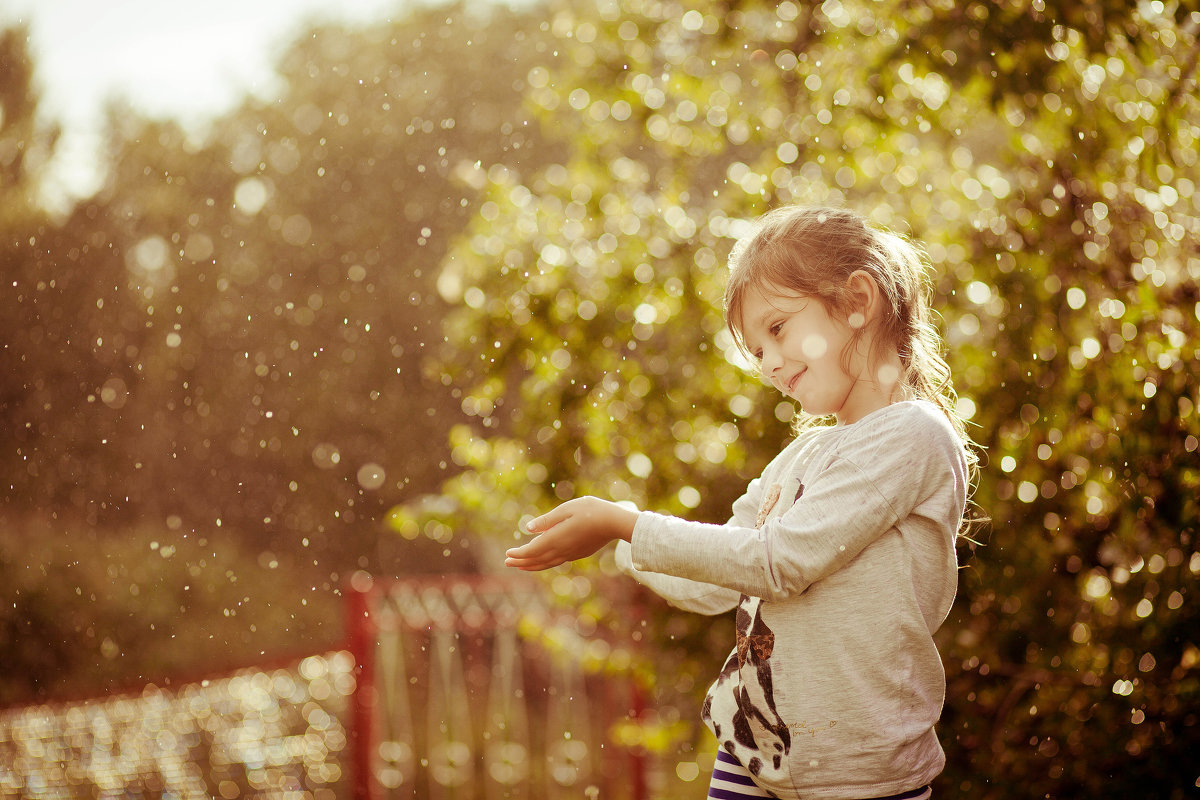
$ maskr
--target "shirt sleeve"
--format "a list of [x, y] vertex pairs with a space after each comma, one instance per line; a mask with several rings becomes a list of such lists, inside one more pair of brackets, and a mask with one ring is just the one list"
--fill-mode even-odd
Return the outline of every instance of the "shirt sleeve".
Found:
[[925, 414], [891, 414], [880, 424], [852, 432], [834, 448], [821, 472], [812, 477], [793, 506], [757, 529], [738, 518], [725, 525], [696, 523], [643, 511], [634, 530], [631, 549], [632, 567], [717, 585], [763, 599], [778, 600], [803, 592], [814, 583], [844, 566], [933, 492], [938, 481], [956, 480], [953, 454], [962, 451], [947, 421]]
[[[620, 571], [653, 591], [672, 605], [686, 611], [709, 615], [721, 614], [734, 608], [741, 599], [741, 593], [731, 588], [663, 573], [639, 569], [633, 565], [631, 544], [625, 541], [618, 541], [615, 556], [616, 565]], [[733, 515], [728, 525], [752, 525], [762, 492], [760, 479], [751, 482], [746, 491], [733, 505]], [[640, 515], [636, 525], [646, 524], [651, 517]]]
[[734, 608], [740, 600], [740, 593], [724, 587], [665, 574], [637, 570], [632, 566], [631, 545], [622, 539], [617, 544], [615, 559], [619, 570], [653, 591], [672, 605], [683, 610], [708, 615], [721, 614]]

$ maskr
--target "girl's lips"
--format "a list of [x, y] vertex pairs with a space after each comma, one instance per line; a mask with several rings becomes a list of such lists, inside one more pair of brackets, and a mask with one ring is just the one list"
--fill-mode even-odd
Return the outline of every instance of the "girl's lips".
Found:
[[806, 371], [806, 367], [793, 375], [786, 385], [786, 393], [790, 394], [794, 391], [799, 379]]

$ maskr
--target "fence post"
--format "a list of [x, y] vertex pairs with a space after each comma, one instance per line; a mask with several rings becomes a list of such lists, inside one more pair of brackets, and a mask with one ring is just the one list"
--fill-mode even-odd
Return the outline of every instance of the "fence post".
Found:
[[377, 703], [375, 672], [375, 649], [377, 634], [370, 602], [373, 579], [366, 572], [355, 572], [346, 586], [347, 632], [347, 646], [354, 658], [355, 689], [351, 701], [351, 718], [349, 728], [349, 739], [354, 800], [375, 800], [377, 793], [372, 771], [371, 752], [374, 728], [374, 710]]
[[[645, 749], [642, 745], [638, 745], [630, 752], [631, 764], [631, 788], [632, 800], [647, 800], [647, 790]], [[631, 678], [632, 710], [635, 717], [639, 722], [644, 719], [646, 708], [646, 700], [644, 692], [636, 674]]]

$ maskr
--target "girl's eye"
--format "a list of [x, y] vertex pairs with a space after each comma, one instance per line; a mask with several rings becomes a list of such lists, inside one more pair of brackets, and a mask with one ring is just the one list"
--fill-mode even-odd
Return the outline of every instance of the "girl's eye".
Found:
[[761, 349], [753, 352], [752, 355], [755, 360], [761, 362], [763, 356], [763, 352]]
[[778, 336], [781, 331], [784, 324], [782, 320], [771, 325], [769, 330], [772, 336]]

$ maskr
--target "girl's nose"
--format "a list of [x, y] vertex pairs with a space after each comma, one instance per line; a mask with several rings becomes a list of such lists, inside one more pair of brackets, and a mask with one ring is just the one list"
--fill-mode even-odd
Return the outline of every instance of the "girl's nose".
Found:
[[772, 378], [774, 372], [780, 368], [782, 364], [782, 360], [775, 348], [765, 348], [762, 355], [761, 364], [761, 370], [763, 375], [768, 378]]

